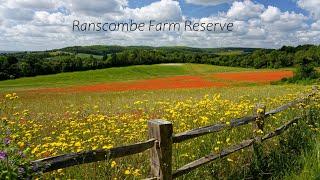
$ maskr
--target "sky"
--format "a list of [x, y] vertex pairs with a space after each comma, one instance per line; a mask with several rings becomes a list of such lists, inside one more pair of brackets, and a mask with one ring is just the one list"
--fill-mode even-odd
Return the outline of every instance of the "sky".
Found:
[[[0, 50], [15, 51], [38, 50], [46, 50], [78, 45], [93, 45], [98, 44], [111, 45], [178, 46], [186, 46], [211, 48], [224, 47], [248, 47], [271, 48], [279, 48], [284, 45], [296, 46], [303, 44], [320, 44], [320, 0], [89, 0], [0, 0]], [[232, 32], [188, 32], [184, 31], [172, 32], [86, 32], [81, 33], [72, 31], [72, 26], [74, 19], [83, 22], [122, 22], [130, 19], [140, 22], [146, 22], [152, 19], [162, 22], [170, 21], [179, 22], [190, 20], [197, 22], [234, 22], [234, 28]]]

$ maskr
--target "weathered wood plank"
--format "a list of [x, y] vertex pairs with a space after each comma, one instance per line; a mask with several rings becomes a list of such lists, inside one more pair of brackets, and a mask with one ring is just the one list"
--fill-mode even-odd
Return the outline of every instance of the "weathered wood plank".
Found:
[[281, 106], [278, 107], [272, 110], [271, 110], [265, 114], [265, 117], [268, 117], [272, 115], [276, 114], [285, 110], [296, 105], [297, 104], [305, 101], [309, 98], [314, 95], [318, 92], [318, 88], [316, 87], [314, 87], [312, 92], [304, 97], [298, 99], [290, 102]]
[[305, 99], [300, 99], [293, 101], [278, 107], [272, 110], [271, 110], [265, 114], [265, 117], [268, 117], [272, 115], [276, 114], [285, 110], [291, 107], [292, 107], [297, 104], [303, 101]]
[[296, 123], [303, 117], [298, 117], [294, 118], [294, 119], [290, 121], [278, 128], [274, 131], [270, 133], [269, 133], [262, 137], [262, 141], [264, 141], [268, 139], [272, 138], [279, 135], [285, 131], [292, 125], [295, 123]]
[[225, 123], [217, 124], [209, 126], [199, 128], [185, 132], [173, 135], [173, 143], [178, 143], [201, 136], [205, 135], [210, 133], [219, 132], [223, 130], [228, 127], [234, 128], [235, 127], [244, 125], [255, 120], [257, 116], [247, 116], [249, 117], [245, 117], [231, 120], [230, 122], [230, 126]]
[[256, 116], [249, 116], [247, 117], [240, 118], [232, 120], [231, 119], [230, 125], [232, 128], [240, 126], [245, 125], [253, 121], [258, 117]]
[[240, 150], [250, 146], [254, 144], [258, 140], [262, 142], [268, 139], [272, 138], [281, 134], [286, 131], [289, 127], [298, 121], [302, 117], [297, 117], [282, 126], [278, 128], [274, 131], [262, 137], [258, 137], [243, 141], [243, 142], [237, 145], [235, 145], [227, 149], [221, 151], [219, 154], [213, 153], [194, 161], [180, 168], [173, 173], [173, 178], [176, 178], [189, 172], [201, 166], [211, 162], [217, 159], [222, 158]]
[[31, 162], [33, 171], [36, 172], [48, 172], [63, 168], [69, 167], [82, 164], [95, 162], [112, 159], [140, 153], [149, 149], [153, 147], [155, 143], [155, 139], [150, 139], [148, 141], [120, 147], [112, 148], [108, 150], [102, 150], [104, 149], [99, 150], [87, 151], [83, 152], [66, 154], [58, 156], [45, 158]]
[[216, 132], [218, 132], [224, 129], [227, 125], [225, 124], [215, 124], [217, 125], [208, 126], [196, 129], [182, 133], [177, 134], [173, 136], [173, 143], [179, 143], [186, 140], [195, 138], [201, 136], [211, 133]]
[[151, 158], [150, 156], [151, 173], [153, 177], [157, 177], [161, 180], [171, 180], [172, 178], [172, 142], [173, 128], [172, 123], [167, 121], [161, 120], [153, 120], [148, 122], [148, 124], [149, 138], [153, 138], [156, 139], [156, 143], [154, 147], [153, 147], [150, 152]]

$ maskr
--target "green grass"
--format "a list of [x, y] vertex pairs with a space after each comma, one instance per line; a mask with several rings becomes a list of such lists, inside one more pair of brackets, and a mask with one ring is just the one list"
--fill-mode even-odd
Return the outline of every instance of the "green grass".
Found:
[[83, 57], [89, 57], [93, 56], [94, 58], [101, 59], [103, 58], [103, 56], [90, 54], [79, 53], [75, 56], [82, 58]]
[[318, 128], [314, 129], [315, 133], [314, 132], [313, 137], [314, 143], [311, 148], [305, 150], [299, 158], [297, 158], [299, 163], [301, 164], [299, 171], [292, 171], [288, 173], [287, 174], [284, 179], [287, 180], [301, 180], [310, 179], [319, 180], [320, 178], [320, 143], [319, 124], [320, 120], [318, 116], [318, 119], [314, 113], [312, 118], [317, 119], [318, 127]]
[[307, 152], [302, 155], [303, 156], [299, 158], [301, 162], [303, 165], [302, 170], [299, 172], [292, 172], [292, 173], [283, 179], [288, 180], [303, 180], [307, 179], [312, 180], [312, 179], [316, 180], [320, 179], [320, 143], [318, 138], [317, 144], [316, 142], [314, 149], [310, 152]]
[[9, 91], [39, 87], [60, 87], [76, 85], [91, 84], [107, 82], [125, 81], [163, 77], [181, 75], [200, 75], [221, 72], [230, 72], [247, 71], [252, 69], [239, 68], [233, 67], [221, 67], [209, 65], [193, 64], [185, 64], [181, 65], [144, 65], [124, 67], [103, 69], [99, 70], [94, 70], [78, 72], [63, 73], [52, 75], [48, 75], [32, 77], [23, 78], [12, 80], [0, 81], [0, 92]]

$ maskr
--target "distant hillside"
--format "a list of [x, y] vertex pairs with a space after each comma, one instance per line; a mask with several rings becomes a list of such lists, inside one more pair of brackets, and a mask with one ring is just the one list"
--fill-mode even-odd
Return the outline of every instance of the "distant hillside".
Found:
[[212, 54], [224, 52], [236, 51], [245, 53], [249, 53], [254, 51], [258, 49], [259, 48], [232, 48], [234, 47], [226, 48], [197, 48], [181, 46], [167, 47], [161, 47], [139, 46], [112, 46], [98, 45], [94, 45], [92, 46], [76, 46], [53, 50], [51, 51], [62, 51], [66, 52], [75, 53], [75, 54], [80, 53], [96, 55], [100, 55], [102, 56], [106, 54], [118, 53], [123, 52], [129, 50], [148, 50], [172, 52], [186, 52], [191, 53], [189, 52], [196, 53], [194, 52], [203, 53], [207, 53]]
[[138, 46], [111, 46], [97, 45], [95, 46], [77, 46], [47, 51], [29, 52], [23, 52], [0, 54], [0, 80], [13, 79], [23, 77], [69, 72], [80, 71], [137, 65], [145, 65], [167, 63], [187, 63], [208, 64], [222, 66], [227, 66], [253, 68], [274, 68], [293, 67], [298, 65], [307, 60], [310, 63], [315, 66], [320, 66], [320, 46], [312, 45], [303, 45], [295, 47], [285, 46], [279, 49], [231, 48], [196, 48], [179, 46], [177, 47], [160, 47]]
[[0, 54], [5, 54], [12, 53], [16, 53], [20, 51], [6, 51], [0, 50]]

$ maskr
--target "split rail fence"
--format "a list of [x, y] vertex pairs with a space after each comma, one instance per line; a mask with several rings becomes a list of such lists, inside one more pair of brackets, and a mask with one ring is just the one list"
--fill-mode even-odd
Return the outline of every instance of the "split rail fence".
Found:
[[259, 109], [255, 115], [231, 120], [230, 124], [222, 123], [199, 128], [177, 134], [173, 134], [173, 127], [171, 122], [160, 120], [152, 120], [148, 122], [148, 128], [149, 140], [126, 146], [112, 148], [108, 150], [97, 150], [66, 154], [37, 160], [32, 162], [32, 169], [36, 172], [48, 172], [77, 165], [113, 159], [140, 153], [150, 149], [151, 178], [148, 179], [155, 179], [168, 180], [176, 178], [185, 174], [203, 165], [224, 157], [255, 144], [256, 143], [260, 143], [279, 135], [284, 132], [295, 123], [296, 123], [303, 117], [297, 117], [286, 123], [274, 131], [262, 136], [256, 136], [251, 139], [245, 140], [239, 144], [235, 145], [223, 150], [219, 153], [212, 153], [183, 166], [173, 172], [172, 167], [172, 145], [178, 143], [208, 134], [218, 132], [228, 128], [233, 128], [245, 125], [253, 121], [255, 130], [263, 130], [265, 119], [307, 100], [318, 92], [318, 87], [314, 87], [312, 92], [304, 97], [290, 102], [268, 112], [266, 112], [266, 107], [263, 105], [258, 105], [255, 109]]

